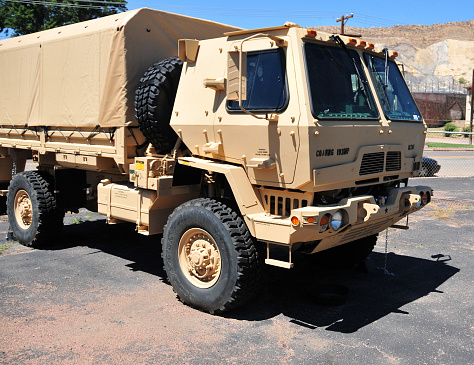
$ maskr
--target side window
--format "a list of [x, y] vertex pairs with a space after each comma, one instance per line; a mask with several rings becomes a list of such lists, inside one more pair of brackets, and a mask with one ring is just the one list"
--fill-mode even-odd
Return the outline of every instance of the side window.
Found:
[[[284, 56], [284, 52], [280, 50], [257, 53], [249, 53], [247, 56], [247, 100], [242, 101], [242, 104], [245, 109], [256, 111], [278, 111], [286, 107], [288, 99], [286, 81], [286, 70]], [[238, 111], [240, 110], [238, 101], [227, 101], [227, 109], [231, 111]]]

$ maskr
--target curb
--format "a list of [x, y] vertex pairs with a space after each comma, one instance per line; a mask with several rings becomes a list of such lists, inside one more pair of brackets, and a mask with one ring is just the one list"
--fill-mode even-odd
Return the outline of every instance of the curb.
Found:
[[429, 148], [424, 148], [424, 151], [467, 151], [474, 152], [474, 148], [453, 148], [435, 147], [427, 147]]

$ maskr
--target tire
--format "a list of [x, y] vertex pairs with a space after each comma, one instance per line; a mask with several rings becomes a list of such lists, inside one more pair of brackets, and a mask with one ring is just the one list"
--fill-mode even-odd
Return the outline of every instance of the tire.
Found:
[[56, 209], [56, 202], [53, 191], [52, 177], [48, 174], [36, 171], [22, 172], [14, 176], [8, 188], [7, 203], [7, 211], [10, 228], [16, 240], [26, 246], [35, 247], [45, 246], [61, 229], [63, 225], [63, 218], [64, 214]]
[[[0, 196], [0, 215], [4, 215], [7, 214], [6, 203], [7, 201], [7, 197], [5, 196]], [[0, 183], [0, 189], [3, 190], [8, 190], [8, 183]]]
[[162, 254], [165, 270], [172, 286], [181, 301], [195, 308], [212, 313], [221, 313], [241, 306], [255, 296], [260, 290], [263, 280], [263, 254], [258, 250], [255, 242], [242, 218], [234, 211], [222, 202], [205, 198], [201, 198], [187, 202], [176, 208], [169, 218], [164, 230], [162, 242], [163, 249]]
[[169, 124], [183, 63], [176, 56], [162, 60], [149, 68], [141, 79], [135, 97], [135, 106], [136, 116], [139, 123], [139, 128], [146, 138], [155, 148], [158, 153], [166, 153], [171, 151], [175, 144], [177, 139], [177, 135]]
[[376, 245], [378, 234], [375, 234], [370, 236], [366, 237], [317, 253], [311, 255], [312, 262], [329, 267], [349, 267], [358, 264], [368, 257]]

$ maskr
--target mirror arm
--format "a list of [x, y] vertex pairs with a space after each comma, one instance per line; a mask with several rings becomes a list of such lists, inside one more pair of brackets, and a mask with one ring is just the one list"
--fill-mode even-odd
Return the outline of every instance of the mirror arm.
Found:
[[257, 119], [262, 119], [269, 120], [268, 114], [264, 117], [259, 116], [247, 110], [243, 107], [241, 98], [242, 92], [242, 61], [243, 43], [254, 38], [264, 36], [262, 37], [267, 37], [274, 41], [278, 47], [282, 47], [287, 46], [287, 42], [284, 39], [264, 33], [260, 33], [253, 35], [242, 40], [240, 44], [239, 57], [239, 92], [238, 96], [239, 100], [239, 108], [245, 113], [252, 116]]

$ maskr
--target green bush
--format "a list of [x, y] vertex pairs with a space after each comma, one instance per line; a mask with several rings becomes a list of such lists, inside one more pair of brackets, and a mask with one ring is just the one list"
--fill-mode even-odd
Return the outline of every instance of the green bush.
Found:
[[[462, 131], [465, 132], [470, 132], [471, 130], [470, 131], [470, 126], [464, 126]], [[462, 136], [466, 137], [464, 138], [468, 138], [470, 136], [466, 134]]]
[[[449, 122], [445, 124], [444, 129], [445, 131], [450, 132], [456, 132], [457, 130], [456, 126], [453, 123]], [[453, 134], [447, 133], [445, 133], [446, 138], [447, 137], [449, 137]]]

